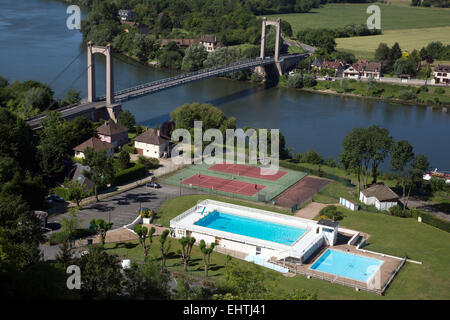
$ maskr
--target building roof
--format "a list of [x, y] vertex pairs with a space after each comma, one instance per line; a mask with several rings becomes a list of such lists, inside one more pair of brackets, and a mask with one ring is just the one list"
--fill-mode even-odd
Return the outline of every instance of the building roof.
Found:
[[380, 201], [380, 202], [387, 201], [395, 201], [399, 199], [399, 196], [387, 186], [383, 184], [375, 184], [366, 189], [361, 191], [365, 197], [374, 197]]
[[450, 72], [450, 65], [445, 65], [437, 64], [434, 69], [434, 71], [439, 72]]
[[320, 225], [326, 226], [329, 227], [336, 228], [339, 224], [339, 222], [334, 221], [327, 219], [322, 218], [318, 223]]
[[163, 137], [159, 136], [154, 129], [151, 128], [146, 131], [140, 135], [135, 138], [135, 141], [145, 143], [147, 144], [160, 145], [165, 143], [169, 140]]
[[358, 62], [354, 64], [353, 65], [353, 66], [356, 70], [360, 72], [364, 71], [375, 72], [381, 72], [381, 63], [377, 62], [369, 62], [366, 60], [358, 60]]
[[217, 37], [214, 35], [203, 35], [201, 39], [202, 43], [203, 42], [215, 43], [218, 42]]
[[128, 128], [126, 128], [126, 127], [116, 123], [107, 121], [104, 124], [97, 128], [97, 132], [100, 134], [108, 136], [110, 136], [118, 134], [125, 132], [128, 132]]
[[320, 66], [323, 68], [334, 69], [338, 69], [344, 66], [343, 65], [340, 61], [323, 61], [322, 65]]
[[187, 46], [185, 47], [192, 45], [200, 44], [200, 39], [163, 39], [161, 42], [161, 46], [165, 47], [168, 43], [173, 42], [174, 42], [179, 46]]
[[94, 137], [85, 141], [81, 144], [72, 149], [80, 152], [84, 152], [87, 148], [93, 148], [95, 152], [96, 151], [114, 149], [114, 145], [110, 143], [103, 141], [96, 137]]

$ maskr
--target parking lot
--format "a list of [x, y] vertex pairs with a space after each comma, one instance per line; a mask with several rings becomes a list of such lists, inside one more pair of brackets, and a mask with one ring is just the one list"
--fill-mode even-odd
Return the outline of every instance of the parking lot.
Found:
[[[113, 222], [113, 229], [119, 228], [132, 222], [137, 216], [139, 208], [148, 208], [156, 210], [167, 200], [176, 197], [180, 195], [180, 188], [176, 186], [162, 184], [162, 187], [158, 189], [149, 188], [145, 186], [139, 187], [105, 199], [93, 204], [85, 206], [81, 210], [77, 211], [77, 215], [81, 228], [87, 228], [91, 219], [102, 219], [108, 222]], [[48, 227], [54, 230], [59, 228], [61, 219], [67, 217], [67, 213], [48, 217]], [[182, 195], [189, 194], [198, 194], [203, 192], [182, 188]]]

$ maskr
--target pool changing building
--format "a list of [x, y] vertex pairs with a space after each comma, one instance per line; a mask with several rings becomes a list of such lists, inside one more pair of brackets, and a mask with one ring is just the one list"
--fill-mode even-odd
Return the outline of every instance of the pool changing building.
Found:
[[[303, 263], [323, 245], [333, 246], [336, 242], [338, 230], [338, 223], [323, 219], [319, 222], [292, 216], [221, 202], [206, 199], [181, 214], [170, 221], [170, 226], [171, 236], [176, 238], [189, 237], [193, 237], [198, 241], [203, 240], [208, 244], [213, 242], [219, 247], [247, 254], [247, 258], [254, 256], [263, 257], [266, 262], [272, 257], [279, 259], [290, 257], [297, 258]], [[252, 219], [259, 222], [263, 221], [270, 224], [287, 226], [306, 230], [290, 245], [225, 231], [201, 226], [195, 223], [215, 212], [219, 212]]]

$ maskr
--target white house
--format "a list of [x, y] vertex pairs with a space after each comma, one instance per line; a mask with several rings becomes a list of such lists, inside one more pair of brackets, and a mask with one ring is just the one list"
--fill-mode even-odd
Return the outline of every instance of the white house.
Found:
[[147, 157], [157, 158], [161, 158], [164, 154], [168, 152], [169, 140], [161, 136], [159, 130], [155, 131], [156, 130], [150, 128], [139, 136], [135, 138], [135, 147], [138, 154]]
[[443, 65], [437, 64], [434, 69], [434, 77], [431, 81], [432, 84], [450, 84], [450, 65]]
[[368, 188], [360, 191], [360, 201], [368, 205], [374, 205], [379, 210], [388, 210], [392, 207], [398, 204], [399, 198], [397, 194], [388, 187], [383, 184], [375, 184]]
[[111, 158], [114, 156], [114, 145], [108, 142], [100, 140], [99, 138], [95, 137], [94, 137], [85, 141], [81, 144], [72, 149], [75, 151], [75, 157], [80, 158], [84, 158], [84, 153], [87, 148], [91, 148], [95, 151], [97, 152], [102, 150], [106, 150], [108, 156]]

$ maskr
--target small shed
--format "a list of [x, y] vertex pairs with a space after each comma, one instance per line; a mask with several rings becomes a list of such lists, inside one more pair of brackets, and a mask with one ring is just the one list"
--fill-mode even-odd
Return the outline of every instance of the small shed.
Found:
[[368, 205], [374, 205], [379, 210], [388, 210], [392, 207], [398, 204], [399, 197], [394, 191], [387, 186], [383, 184], [375, 184], [366, 189], [360, 191], [360, 201]]

